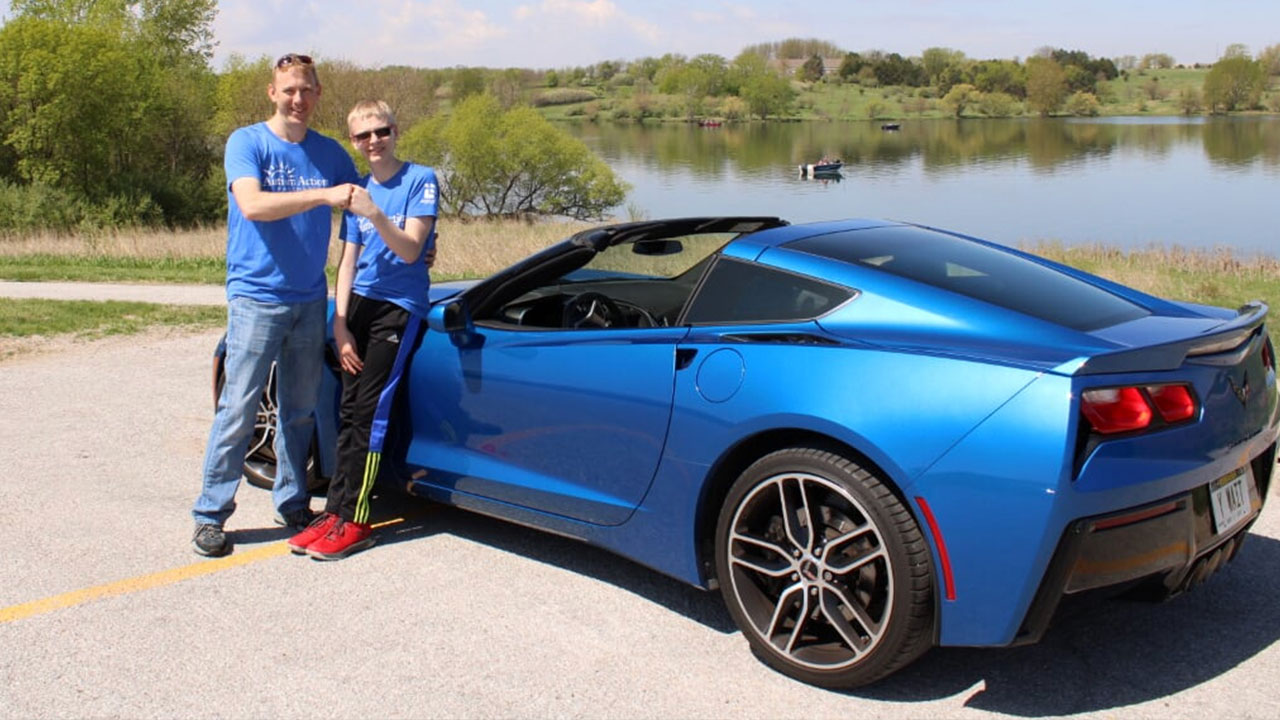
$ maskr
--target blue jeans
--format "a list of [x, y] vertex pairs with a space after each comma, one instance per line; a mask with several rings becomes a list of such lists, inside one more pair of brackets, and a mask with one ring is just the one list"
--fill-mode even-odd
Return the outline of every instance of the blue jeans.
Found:
[[243, 475], [243, 463], [253, 432], [258, 406], [273, 361], [277, 361], [277, 424], [274, 448], [278, 462], [272, 500], [280, 514], [295, 512], [309, 505], [306, 483], [306, 463], [314, 428], [313, 416], [322, 374], [327, 300], [295, 304], [267, 303], [236, 296], [229, 301], [224, 383], [208, 442], [203, 467], [203, 489], [192, 511], [197, 524], [211, 523], [221, 527], [235, 509], [235, 495]]

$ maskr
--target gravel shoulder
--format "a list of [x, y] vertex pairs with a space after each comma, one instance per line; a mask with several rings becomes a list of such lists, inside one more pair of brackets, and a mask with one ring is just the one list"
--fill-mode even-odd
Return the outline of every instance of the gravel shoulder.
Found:
[[114, 300], [193, 305], [226, 305], [225, 287], [221, 285], [129, 284], [71, 282], [30, 282], [0, 281], [0, 297], [57, 299], [62, 300]]

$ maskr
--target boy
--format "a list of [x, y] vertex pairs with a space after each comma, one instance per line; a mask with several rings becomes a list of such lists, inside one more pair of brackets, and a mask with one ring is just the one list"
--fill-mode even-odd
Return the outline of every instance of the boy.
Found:
[[353, 192], [345, 218], [343, 255], [338, 270], [333, 331], [343, 375], [337, 469], [329, 490], [325, 513], [287, 543], [293, 552], [325, 560], [342, 559], [375, 543], [369, 520], [369, 497], [377, 475], [386, 426], [397, 387], [428, 310], [429, 273], [424, 261], [433, 243], [437, 201], [437, 180], [433, 169], [401, 160], [394, 155], [399, 133], [393, 113], [384, 101], [368, 101], [357, 104], [348, 115], [349, 134], [355, 147], [368, 160], [371, 172]]

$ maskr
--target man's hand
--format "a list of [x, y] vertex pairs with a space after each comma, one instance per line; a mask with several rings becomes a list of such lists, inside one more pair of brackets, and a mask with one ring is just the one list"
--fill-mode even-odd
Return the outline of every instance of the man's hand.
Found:
[[345, 209], [350, 205], [352, 193], [357, 189], [364, 190], [353, 184], [349, 183], [345, 183], [323, 190], [324, 202], [331, 207]]

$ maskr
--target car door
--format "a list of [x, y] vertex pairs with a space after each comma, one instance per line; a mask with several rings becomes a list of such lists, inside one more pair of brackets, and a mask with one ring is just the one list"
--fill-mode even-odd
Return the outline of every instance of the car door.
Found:
[[411, 440], [406, 454], [410, 464], [431, 469], [426, 481], [434, 486], [596, 524], [622, 524], [643, 499], [661, 457], [671, 410], [675, 365], [675, 346], [688, 330], [680, 327], [586, 329], [533, 329], [478, 325], [471, 340], [458, 347], [445, 332], [428, 332], [414, 358], [408, 384]]

